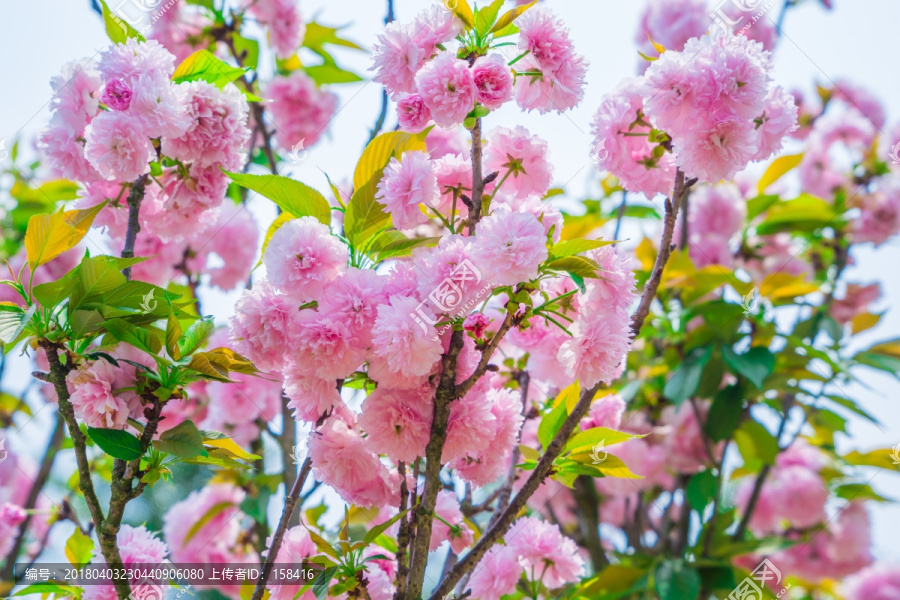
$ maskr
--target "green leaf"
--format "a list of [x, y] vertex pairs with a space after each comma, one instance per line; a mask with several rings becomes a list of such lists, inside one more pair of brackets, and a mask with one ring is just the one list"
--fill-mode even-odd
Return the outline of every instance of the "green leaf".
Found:
[[740, 423], [743, 413], [743, 391], [739, 385], [731, 385], [719, 391], [715, 396], [709, 411], [705, 425], [705, 432], [715, 443], [729, 438]]
[[491, 4], [485, 7], [478, 9], [475, 15], [475, 27], [478, 34], [482, 36], [489, 32], [497, 20], [497, 16], [504, 3], [504, 0], [494, 0]]
[[375, 197], [378, 181], [381, 176], [380, 170], [364, 185], [356, 189], [347, 207], [344, 219], [344, 231], [347, 238], [355, 248], [364, 248], [367, 242], [382, 230], [391, 227], [391, 217], [382, 204], [378, 203]]
[[754, 420], [749, 419], [744, 421], [734, 433], [734, 439], [747, 468], [759, 468], [764, 464], [773, 465], [779, 452], [778, 440], [763, 426]]
[[259, 60], [259, 50], [260, 46], [257, 40], [246, 38], [236, 33], [232, 33], [233, 37], [234, 47], [238, 56], [245, 52], [243, 64], [250, 69], [257, 69]]
[[568, 257], [608, 245], [616, 243], [612, 241], [579, 239], [561, 241], [550, 248], [549, 256], [551, 260]]
[[176, 69], [172, 77], [172, 82], [179, 83], [197, 81], [204, 81], [214, 85], [220, 89], [242, 77], [248, 69], [239, 68], [226, 63], [207, 50], [201, 49], [188, 56]]
[[784, 231], [814, 231], [830, 224], [837, 224], [837, 214], [833, 205], [825, 200], [808, 194], [803, 194], [796, 198], [776, 203], [771, 206], [764, 221], [757, 226], [757, 234], [762, 235], [767, 235]]
[[166, 350], [171, 357], [175, 360], [180, 360], [181, 356], [181, 352], [177, 342], [182, 334], [182, 328], [180, 323], [173, 313], [170, 313], [167, 322], [165, 341]]
[[132, 434], [122, 430], [96, 428], [88, 427], [87, 430], [90, 437], [102, 450], [112, 457], [128, 461], [135, 460], [141, 457], [143, 453], [141, 447], [140, 440]]
[[260, 460], [261, 456], [247, 452], [230, 438], [225, 437], [218, 439], [207, 439], [201, 431], [201, 437], [203, 437], [203, 442], [207, 448], [213, 448], [224, 452], [237, 459], [247, 461], [253, 461]]
[[422, 247], [433, 247], [440, 241], [441, 237], [407, 238], [400, 232], [400, 238], [396, 238], [386, 243], [382, 243], [382, 239], [388, 240], [387, 236], [382, 235], [375, 239], [369, 249], [370, 253], [374, 254], [375, 258], [379, 262], [393, 258], [397, 258], [409, 255], [414, 249]]
[[157, 336], [151, 331], [135, 326], [120, 318], [104, 321], [103, 326], [115, 339], [133, 346], [146, 352], [152, 355], [157, 355], [162, 348], [162, 344]]
[[75, 273], [73, 287], [71, 291], [69, 306], [70, 311], [77, 310], [85, 300], [96, 297], [109, 292], [125, 284], [127, 280], [121, 271], [130, 266], [143, 262], [146, 258], [137, 257], [133, 258], [120, 258], [108, 256], [84, 257]]
[[80, 589], [72, 586], [53, 582], [42, 582], [30, 585], [16, 592], [13, 596], [24, 596], [40, 594], [43, 598], [51, 594], [60, 598], [67, 598], [65, 597], [78, 598], [82, 594]]
[[561, 428], [568, 415], [565, 402], [558, 402], [552, 410], [543, 416], [539, 424], [538, 431], [538, 439], [544, 449], [547, 448]]
[[153, 441], [153, 446], [160, 451], [182, 458], [208, 457], [208, 453], [204, 446], [203, 436], [192, 421], [184, 421], [175, 427], [163, 433], [159, 440]]
[[0, 341], [4, 344], [9, 344], [18, 337], [22, 327], [26, 324], [25, 310], [14, 304], [5, 302], [0, 304]]
[[[633, 473], [621, 459], [611, 454], [600, 455], [593, 452], [583, 452], [569, 456], [568, 460], [563, 461], [565, 470], [595, 477], [610, 477], [634, 479], [643, 479], [642, 475]], [[571, 463], [580, 463], [579, 468], [573, 468]]]
[[130, 38], [135, 38], [141, 41], [145, 41], [145, 38], [133, 27], [111, 11], [106, 0], [100, 0], [106, 33], [111, 41], [116, 44], [123, 44]]
[[271, 200], [283, 210], [296, 217], [312, 216], [327, 226], [331, 224], [331, 208], [328, 202], [320, 192], [300, 182], [287, 177], [276, 175], [251, 175], [224, 171], [236, 184], [254, 191]]
[[319, 573], [312, 585], [312, 590], [317, 599], [318, 600], [325, 600], [331, 580], [334, 576], [338, 569], [338, 567], [330, 567]]
[[722, 351], [723, 357], [728, 365], [732, 368], [735, 373], [743, 376], [759, 389], [762, 389], [764, 381], [774, 371], [775, 355], [765, 347], [755, 347], [743, 354], [737, 354], [731, 347], [723, 346]]
[[696, 600], [700, 592], [700, 578], [697, 572], [680, 560], [664, 560], [656, 569], [654, 574], [656, 591], [659, 595], [660, 600]]
[[65, 549], [66, 556], [72, 566], [76, 568], [80, 568], [91, 562], [94, 546], [92, 539], [81, 532], [80, 528], [76, 527], [73, 533], [66, 542]]
[[558, 271], [564, 271], [578, 276], [584, 278], [598, 278], [602, 276], [599, 264], [595, 261], [586, 257], [578, 256], [569, 256], [552, 260], [546, 263], [546, 268]]
[[178, 345], [182, 356], [188, 356], [192, 354], [206, 342], [215, 330], [215, 325], [213, 321], [209, 319], [202, 319], [192, 323], [178, 341]]
[[380, 134], [369, 143], [363, 152], [356, 166], [353, 179], [354, 189], [358, 189], [368, 184], [373, 177], [385, 168], [392, 157], [400, 158], [405, 151], [426, 151], [425, 138], [427, 131], [419, 134], [414, 134], [396, 131]]
[[688, 355], [666, 384], [664, 390], [665, 397], [672, 401], [677, 407], [694, 395], [699, 386], [704, 368], [709, 360], [712, 352], [712, 347], [697, 348]]
[[368, 530], [363, 539], [366, 546], [370, 544], [404, 515], [412, 509], [408, 508], [398, 513], [386, 521]]
[[325, 63], [325, 64], [309, 66], [303, 69], [310, 78], [318, 85], [349, 83], [355, 83], [363, 80], [363, 78], [354, 72], [343, 69], [333, 64]]
[[718, 491], [718, 478], [709, 470], [707, 470], [696, 474], [691, 477], [686, 488], [686, 494], [688, 503], [692, 508], [700, 513], [714, 500]]

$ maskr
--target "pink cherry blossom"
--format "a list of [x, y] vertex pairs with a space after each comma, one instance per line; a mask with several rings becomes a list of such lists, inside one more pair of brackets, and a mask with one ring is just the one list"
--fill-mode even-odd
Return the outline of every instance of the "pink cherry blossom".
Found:
[[119, 111], [123, 111], [129, 108], [133, 94], [132, 90], [125, 84], [116, 78], [106, 83], [101, 101], [111, 109]]
[[[391, 297], [389, 303], [378, 307], [373, 336], [374, 355], [386, 361], [387, 369], [392, 373], [397, 373], [410, 377], [416, 377], [428, 374], [440, 359], [442, 352], [442, 346], [433, 326], [429, 325], [434, 319], [415, 297], [399, 296]], [[420, 311], [425, 312], [428, 322], [416, 318]]]
[[0, 554], [6, 556], [10, 553], [18, 535], [19, 525], [24, 522], [27, 516], [26, 512], [22, 507], [9, 503], [5, 503], [0, 508]]
[[192, 117], [182, 93], [186, 90], [183, 86], [175, 85], [166, 80], [160, 80], [149, 73], [138, 77], [133, 84], [133, 95], [129, 107], [129, 111], [147, 136], [153, 138], [179, 138], [192, 126]]
[[[651, 0], [645, 4], [641, 17], [641, 21], [634, 40], [643, 54], [654, 57], [658, 55], [652, 42], [661, 45], [669, 51], [681, 52], [689, 39], [701, 36], [711, 27], [706, 0]], [[651, 63], [641, 58], [641, 65], [645, 67]]]
[[498, 285], [513, 285], [536, 278], [538, 274], [538, 269], [548, 256], [546, 236], [543, 227], [532, 213], [511, 213], [502, 209], [495, 211], [480, 222], [473, 251], [488, 269], [489, 279]]
[[482, 600], [499, 600], [503, 597], [514, 592], [517, 584], [523, 572], [523, 568], [517, 560], [514, 550], [508, 546], [498, 544], [490, 548], [473, 570], [469, 583], [469, 587], [472, 592], [472, 597]]
[[624, 400], [620, 395], [613, 393], [594, 401], [591, 406], [589, 413], [581, 423], [581, 428], [585, 430], [593, 428], [601, 427], [615, 430], [619, 430], [622, 424], [622, 418], [625, 412], [626, 404]]
[[268, 279], [272, 286], [289, 294], [302, 301], [316, 300], [320, 298], [327, 283], [334, 279], [345, 270], [349, 255], [349, 249], [329, 232], [329, 228], [313, 217], [303, 217], [288, 222], [276, 231], [269, 242], [263, 261], [266, 267]]
[[[144, 527], [134, 527], [127, 525], [122, 525], [116, 537], [120, 555], [125, 566], [145, 567], [160, 565], [165, 561], [168, 549], [165, 543]], [[115, 589], [111, 583], [85, 586], [83, 597], [87, 600], [116, 600], [117, 596]], [[96, 568], [101, 568], [106, 565], [106, 561], [97, 549], [92, 565]], [[132, 578], [131, 584], [136, 587], [140, 585], [147, 585], [144, 578]], [[153, 585], [164, 590], [169, 587], [164, 581], [151, 580]]]
[[714, 234], [727, 238], [741, 231], [747, 214], [746, 202], [742, 196], [738, 187], [732, 183], [713, 186], [701, 186], [691, 192], [691, 207], [689, 229], [691, 235], [699, 235]]
[[198, 164], [203, 167], [221, 167], [228, 170], [235, 171], [243, 167], [246, 158], [241, 150], [249, 141], [251, 132], [247, 125], [249, 107], [245, 97], [235, 85], [229, 85], [220, 90], [215, 86], [203, 81], [195, 81], [179, 85], [179, 92], [182, 96], [191, 124], [184, 134], [176, 137], [167, 137], [162, 140], [162, 152], [167, 156]]
[[631, 340], [630, 323], [620, 313], [592, 315], [581, 316], [570, 328], [573, 337], [566, 340], [559, 349], [558, 359], [565, 367], [567, 375], [578, 379], [584, 387], [589, 388], [601, 381], [608, 384], [622, 374], [626, 355], [630, 348]]
[[455, 57], [454, 53], [444, 52], [424, 66], [415, 76], [416, 89], [423, 99], [437, 125], [447, 128], [460, 124], [474, 107], [477, 92], [472, 74], [466, 61]]
[[230, 322], [231, 338], [236, 350], [249, 358], [262, 370], [267, 372], [280, 371], [285, 357], [284, 351], [288, 341], [294, 334], [299, 320], [298, 304], [286, 295], [278, 293], [266, 281], [258, 281], [252, 290], [245, 290], [235, 306], [235, 313]]
[[124, 397], [114, 393], [119, 388], [122, 377], [115, 366], [102, 359], [83, 366], [69, 373], [67, 380], [70, 392], [70, 400], [75, 411], [76, 416], [91, 427], [119, 429], [123, 429], [130, 414], [130, 408]]
[[165, 80], [170, 79], [175, 70], [175, 57], [155, 40], [140, 41], [136, 38], [131, 37], [121, 44], [114, 44], [100, 53], [97, 68], [106, 81], [118, 79], [133, 89], [132, 85], [137, 78], [145, 74], [150, 74], [159, 79]]
[[558, 526], [540, 520], [534, 517], [525, 517], [515, 522], [506, 536], [510, 550], [517, 555], [520, 564], [529, 578], [534, 574], [548, 589], [555, 589], [578, 580], [585, 572], [583, 559], [579, 556], [575, 542], [561, 533]]
[[119, 112], [104, 112], [96, 117], [86, 128], [84, 153], [91, 165], [108, 181], [133, 180], [150, 171], [149, 163], [155, 159], [155, 151], [150, 140], [136, 124], [132, 116]]
[[879, 563], [874, 566], [866, 568], [848, 577], [842, 584], [843, 597], [849, 600], [894, 600], [900, 597], [900, 566], [883, 563]]
[[418, 133], [425, 129], [431, 120], [431, 115], [430, 111], [426, 105], [423, 97], [419, 94], [405, 94], [397, 100], [397, 108], [399, 125], [401, 129], [410, 132]]
[[497, 171], [502, 179], [507, 179], [500, 187], [511, 191], [518, 197], [524, 197], [534, 194], [543, 196], [550, 187], [552, 176], [552, 168], [548, 160], [549, 149], [546, 142], [537, 136], [533, 136], [524, 127], [518, 126], [511, 130], [500, 126], [493, 130], [487, 136], [488, 143], [484, 158], [486, 171]]
[[277, 57], [283, 59], [290, 58], [303, 40], [306, 31], [306, 27], [299, 11], [298, 3], [294, 0], [242, 0], [249, 13], [256, 17], [259, 23], [267, 28], [269, 40], [275, 50]]
[[348, 325], [344, 320], [328, 315], [323, 315], [311, 310], [301, 312], [293, 338], [289, 342], [289, 349], [298, 355], [298, 367], [312, 376], [322, 379], [336, 380], [346, 378], [361, 366], [365, 358], [365, 350], [359, 338], [353, 336]]
[[[300, 564], [319, 553], [317, 546], [312, 540], [305, 526], [295, 526], [286, 531], [280, 548], [276, 557], [275, 564]], [[299, 585], [269, 585], [267, 589], [273, 600], [294, 600], [303, 586]], [[315, 594], [310, 590], [299, 596], [299, 600], [314, 600]], [[267, 547], [272, 548], [272, 538], [267, 539]]]
[[359, 425], [367, 434], [367, 443], [379, 454], [386, 454], [389, 458], [409, 464], [415, 461], [416, 457], [423, 456], [430, 436], [433, 408], [431, 398], [432, 391], [428, 388], [424, 390], [394, 390], [379, 386], [364, 401], [359, 419]]
[[502, 54], [491, 54], [477, 58], [472, 67], [472, 72], [476, 90], [476, 100], [489, 109], [495, 110], [511, 99], [513, 95], [513, 74]]
[[289, 151], [302, 142], [301, 148], [308, 148], [315, 144], [326, 131], [335, 113], [337, 105], [337, 98], [334, 94], [318, 88], [313, 80], [300, 69], [285, 77], [279, 76], [274, 77], [266, 89], [266, 96], [272, 101], [266, 105], [276, 126], [275, 134], [279, 147]]
[[460, 554], [474, 542], [473, 530], [465, 523], [463, 514], [455, 494], [445, 489], [438, 493], [435, 509], [436, 517], [432, 527], [429, 550], [433, 551], [438, 549], [447, 540], [453, 552]]
[[409, 229], [430, 220], [422, 211], [421, 205], [434, 207], [439, 196], [436, 178], [427, 154], [421, 151], [407, 151], [400, 161], [392, 157], [384, 172], [384, 177], [379, 181], [376, 196], [387, 208], [391, 214], [395, 226], [400, 229]]
[[395, 21], [387, 26], [379, 36], [373, 50], [373, 65], [369, 69], [377, 72], [372, 80], [383, 85], [391, 96], [396, 98], [400, 93], [412, 93], [416, 91], [415, 77], [420, 68], [431, 55], [430, 51], [422, 48], [414, 41], [413, 36], [416, 32], [413, 24], [405, 24]]
[[335, 489], [345, 501], [364, 507], [378, 507], [395, 504], [399, 496], [399, 474], [392, 472], [373, 455], [366, 442], [357, 430], [338, 418], [332, 417], [308, 441], [309, 455], [312, 460], [313, 470], [317, 478]]
[[831, 316], [839, 323], [843, 325], [849, 323], [858, 315], [867, 311], [869, 306], [880, 298], [881, 294], [880, 287], [878, 283], [865, 286], [850, 284], [847, 287], [843, 298], [833, 301], [830, 308]]
[[335, 381], [308, 376], [303, 364], [295, 357], [287, 355], [284, 359], [283, 373], [284, 377], [284, 391], [289, 399], [287, 406], [293, 410], [293, 415], [296, 420], [315, 423], [330, 409], [341, 404], [341, 399]]

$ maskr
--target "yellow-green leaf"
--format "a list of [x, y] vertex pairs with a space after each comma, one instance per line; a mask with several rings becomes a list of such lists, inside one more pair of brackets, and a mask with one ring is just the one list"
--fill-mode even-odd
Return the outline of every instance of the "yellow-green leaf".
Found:
[[758, 186], [758, 192], [760, 195], [764, 194], [769, 186], [770, 186], [787, 173], [798, 166], [802, 160], [804, 155], [800, 154], [782, 156], [774, 160], [769, 166], [759, 181]]
[[247, 461], [252, 461], [259, 460], [261, 457], [257, 455], [249, 453], [243, 449], [230, 438], [220, 438], [222, 439], [206, 440], [204, 441], [204, 445], [208, 447], [217, 448], [223, 450], [239, 459]]
[[170, 313], [168, 317], [165, 340], [166, 349], [170, 357], [176, 360], [180, 360], [181, 356], [181, 352], [178, 345], [178, 341], [183, 332], [182, 328], [180, 323], [173, 313]]
[[145, 41], [144, 36], [112, 11], [105, 0], [100, 0], [103, 14], [105, 29], [110, 40], [116, 44], [123, 44], [130, 38], [135, 38], [141, 41]]
[[29, 266], [33, 271], [36, 267], [44, 264], [63, 253], [73, 248], [83, 239], [97, 214], [105, 206], [105, 202], [94, 207], [82, 210], [60, 211], [50, 214], [41, 214], [32, 216], [29, 220], [25, 238], [25, 246]]
[[445, 7], [452, 8], [455, 15], [463, 21], [467, 28], [472, 28], [474, 25], [474, 15], [472, 10], [467, 1], [468, 0], [443, 0]]
[[80, 528], [76, 527], [73, 533], [66, 543], [65, 550], [66, 557], [74, 567], [79, 568], [91, 562], [94, 546], [92, 539], [81, 532]]
[[527, 10], [536, 4], [539, 0], [534, 0], [528, 4], [520, 6], [514, 9], [509, 10], [500, 17], [491, 29], [489, 33], [494, 33], [503, 29], [509, 25], [517, 18]]
[[761, 284], [759, 290], [759, 294], [772, 300], [792, 299], [799, 296], [803, 296], [814, 292], [819, 289], [817, 285], [804, 281], [804, 275], [797, 276], [782, 272], [769, 275]]

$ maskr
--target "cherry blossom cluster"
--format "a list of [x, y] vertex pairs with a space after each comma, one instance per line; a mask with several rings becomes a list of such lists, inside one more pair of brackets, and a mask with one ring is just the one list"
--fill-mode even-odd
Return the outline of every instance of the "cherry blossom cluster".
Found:
[[582, 98], [587, 61], [575, 52], [566, 27], [554, 13], [544, 8], [533, 8], [515, 21], [519, 29], [518, 49], [521, 55], [507, 57], [499, 48], [470, 60], [460, 58], [449, 43], [461, 35], [463, 24], [454, 13], [436, 4], [421, 12], [412, 23], [391, 23], [379, 37], [374, 54], [374, 80], [382, 84], [397, 103], [400, 126], [409, 131], [421, 131], [432, 121], [440, 127], [448, 128], [461, 124], [477, 105], [494, 111], [514, 97], [521, 108], [545, 113], [554, 110], [562, 112], [576, 106]]
[[[114, 242], [122, 244], [127, 226], [129, 185], [138, 184], [143, 190], [136, 255], [155, 257], [134, 267], [137, 278], [165, 286], [176, 275], [179, 264], [184, 271], [209, 273], [213, 284], [228, 290], [242, 281], [252, 264], [252, 255], [243, 249], [256, 246], [258, 235], [256, 224], [247, 212], [223, 206], [229, 180], [221, 169], [238, 170], [246, 163], [245, 147], [250, 137], [247, 100], [233, 84], [220, 89], [206, 81], [172, 82], [176, 58], [156, 41], [139, 42], [134, 38], [101, 52], [97, 62], [79, 61], [68, 64], [51, 83], [54, 93], [52, 122], [39, 136], [38, 146], [52, 175], [77, 181], [83, 185], [78, 207], [89, 207], [110, 200], [95, 222], [104, 226]], [[221, 256], [220, 267], [207, 261], [212, 253]], [[202, 236], [211, 230], [220, 234]]]
[[710, 183], [731, 179], [751, 162], [764, 160], [782, 148], [782, 139], [796, 127], [797, 109], [790, 95], [770, 83], [771, 56], [761, 45], [743, 36], [718, 30], [713, 33], [689, 40], [683, 51], [667, 51], [653, 62], [642, 77], [625, 81], [611, 94], [605, 97], [594, 119], [595, 155], [601, 166], [619, 178], [624, 188], [652, 197], [657, 193], [670, 195], [676, 167], [688, 176]]

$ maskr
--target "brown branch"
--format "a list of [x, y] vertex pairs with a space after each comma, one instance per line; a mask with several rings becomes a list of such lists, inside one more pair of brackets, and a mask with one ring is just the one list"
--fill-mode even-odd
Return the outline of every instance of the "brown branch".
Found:
[[457, 397], [455, 381], [458, 358], [463, 345], [463, 330], [453, 330], [448, 351], [443, 357], [441, 378], [435, 393], [432, 424], [429, 441], [426, 447], [426, 458], [424, 490], [416, 512], [416, 532], [413, 540], [407, 588], [407, 597], [417, 599], [421, 597], [424, 581], [437, 496], [441, 488], [440, 473], [442, 466], [442, 453], [447, 434], [451, 403]]
[[[126, 235], [124, 246], [121, 254], [122, 258], [133, 258], [137, 235], [140, 231], [139, 214], [140, 207], [145, 194], [146, 186], [150, 177], [146, 174], [140, 176], [133, 184], [127, 200], [127, 204], [129, 209], [128, 220]], [[131, 265], [122, 270], [127, 279], [131, 280]]]
[[472, 141], [471, 156], [473, 172], [472, 195], [469, 205], [469, 228], [468, 232], [470, 236], [474, 235], [476, 230], [477, 225], [482, 216], [483, 194], [484, 194], [485, 182], [483, 177], [482, 156], [483, 152], [482, 137], [482, 122], [480, 117], [476, 119], [475, 124], [471, 132]]
[[512, 327], [517, 325], [520, 319], [516, 317], [514, 310], [508, 309], [503, 322], [498, 330], [482, 351], [479, 362], [471, 376], [461, 383], [456, 386], [456, 392], [458, 397], [464, 396], [477, 382], [487, 371], [490, 360], [494, 352], [499, 345], [505, 335]]
[[311, 470], [311, 458], [306, 458], [290, 492], [286, 498], [285, 503], [279, 523], [274, 535], [262, 572], [254, 590], [251, 600], [261, 600], [264, 595], [266, 586], [294, 511], [297, 505], [300, 492]]
[[[70, 398], [66, 380], [66, 376], [71, 369], [71, 365], [64, 365], [60, 362], [58, 352], [62, 347], [43, 339], [39, 344], [45, 351], [50, 367], [50, 376], [58, 397], [59, 413], [64, 420], [73, 443], [79, 475], [79, 487], [88, 506], [100, 543], [101, 552], [110, 568], [114, 570], [124, 570], [124, 564], [114, 537], [111, 541], [104, 533], [105, 518], [91, 478], [90, 466], [86, 451], [86, 437], [78, 425]], [[131, 593], [130, 583], [126, 578], [112, 580], [119, 600], [127, 600]]]
[[665, 213], [664, 228], [657, 257], [650, 277], [645, 285], [639, 306], [632, 319], [632, 336], [636, 338], [649, 312], [662, 278], [664, 268], [668, 261], [673, 249], [672, 240], [675, 226], [681, 202], [688, 189], [698, 180], [694, 179], [686, 181], [684, 173], [678, 168], [676, 175], [673, 198], [665, 200]]
[[[408, 571], [408, 567], [406, 559], [406, 554], [410, 539], [410, 522], [407, 514], [404, 513], [401, 518], [398, 532], [396, 557], [397, 563], [397, 570], [395, 584], [396, 589], [394, 597], [394, 600], [404, 600], [406, 579]], [[407, 488], [406, 473], [406, 466], [403, 461], [399, 461], [398, 466], [398, 471], [401, 477], [400, 500], [399, 509], [402, 514], [407, 509], [407, 505], [409, 493]]]

